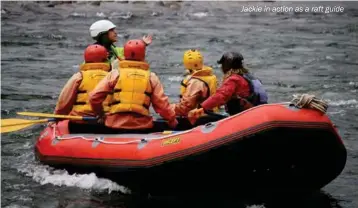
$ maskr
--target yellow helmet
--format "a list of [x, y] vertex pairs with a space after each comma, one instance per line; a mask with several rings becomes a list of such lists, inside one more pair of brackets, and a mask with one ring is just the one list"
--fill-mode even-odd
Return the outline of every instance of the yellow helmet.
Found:
[[194, 49], [190, 49], [192, 50], [187, 50], [184, 54], [183, 58], [183, 62], [186, 69], [191, 70], [198, 70], [202, 69], [203, 65], [203, 58], [201, 54], [198, 50]]

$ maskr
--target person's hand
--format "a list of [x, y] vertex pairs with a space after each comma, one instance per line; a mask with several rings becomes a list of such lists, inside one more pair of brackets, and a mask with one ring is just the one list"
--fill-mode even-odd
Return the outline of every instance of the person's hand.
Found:
[[57, 123], [54, 121], [49, 122], [47, 123], [47, 127], [52, 127]]
[[185, 70], [184, 74], [182, 75], [185, 77], [191, 74], [190, 70]]
[[152, 35], [149, 35], [149, 34], [145, 36], [144, 35], [142, 39], [143, 41], [147, 46], [151, 44], [152, 42]]
[[177, 119], [173, 119], [175, 120], [168, 121], [168, 124], [170, 128], [174, 129], [178, 124], [178, 123]]
[[100, 124], [104, 124], [104, 122], [105, 116], [103, 115], [98, 115], [97, 117], [96, 115], [97, 121], [97, 123]]
[[204, 109], [202, 108], [196, 109], [198, 108], [191, 110], [188, 114], [188, 119], [191, 124], [194, 125], [194, 124], [197, 120], [197, 119], [205, 114]]

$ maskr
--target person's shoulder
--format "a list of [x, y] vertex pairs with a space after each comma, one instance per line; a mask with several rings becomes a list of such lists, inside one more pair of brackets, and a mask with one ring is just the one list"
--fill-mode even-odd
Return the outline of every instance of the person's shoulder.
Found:
[[69, 84], [70, 82], [72, 83], [77, 82], [75, 83], [80, 83], [82, 81], [83, 77], [82, 72], [80, 71], [75, 73], [68, 79], [67, 83], [68, 82]]
[[226, 79], [231, 80], [241, 80], [244, 78], [240, 75], [236, 74], [233, 74]]
[[82, 79], [83, 75], [82, 76], [82, 71], [79, 71], [77, 72], [72, 75], [72, 79]]
[[243, 76], [236, 74], [232, 74], [232, 75], [228, 77], [225, 81], [225, 82], [230, 83], [241, 84], [243, 84], [247, 82], [245, 78]]
[[190, 84], [199, 84], [200, 83], [204, 85], [204, 83], [205, 81], [199, 77], [193, 77], [189, 79], [187, 84], [189, 85]]
[[203, 68], [203, 70], [208, 70], [213, 71], [213, 67], [206, 65], [204, 65]]
[[151, 71], [150, 72], [150, 77], [157, 78], [159, 79], [156, 73]]

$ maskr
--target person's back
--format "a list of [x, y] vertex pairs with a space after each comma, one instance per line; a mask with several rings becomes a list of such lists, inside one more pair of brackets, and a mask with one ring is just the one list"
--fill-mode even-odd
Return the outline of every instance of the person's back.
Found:
[[[107, 62], [106, 64], [107, 57], [107, 53], [106, 49], [102, 46], [95, 44], [87, 47], [84, 54], [85, 63], [81, 65], [80, 72], [75, 73], [68, 81], [62, 90], [59, 97], [55, 110], [55, 114], [69, 115], [84, 116], [96, 116], [89, 103], [89, 94], [103, 78], [107, 75], [111, 68]], [[110, 99], [109, 95], [104, 103], [103, 103], [105, 111], [110, 110], [108, 106]]]
[[189, 111], [199, 106], [203, 101], [216, 92], [217, 84], [217, 79], [213, 72], [212, 68], [204, 65], [203, 62], [203, 58], [201, 54], [198, 50], [189, 50], [184, 53], [183, 60], [184, 65], [189, 74], [185, 77], [181, 83], [180, 94], [180, 99], [179, 103], [175, 104], [174, 107], [177, 116], [181, 116], [186, 117]]
[[[90, 95], [90, 102], [92, 107], [97, 114], [101, 116], [105, 116], [105, 125], [111, 128], [121, 130], [125, 132], [129, 132], [134, 129], [136, 133], [139, 130], [150, 131], [153, 126], [153, 119], [149, 111], [151, 103], [155, 111], [161, 115], [164, 119], [168, 120], [170, 126], [176, 126], [175, 112], [170, 107], [167, 96], [164, 95], [163, 87], [155, 73], [150, 72], [149, 65], [145, 60], [145, 44], [140, 40], [129, 40], [124, 47], [124, 52], [125, 60], [120, 61], [120, 70], [114, 70], [102, 81], [98, 85]], [[112, 93], [112, 100], [108, 114], [104, 115], [103, 109], [101, 105], [105, 95]]]
[[[70, 114], [75, 115], [89, 115], [93, 116], [95, 115], [89, 103], [89, 94], [97, 85], [108, 73], [111, 69], [110, 63], [106, 63], [107, 57], [106, 59], [106, 53], [105, 48], [99, 45], [94, 45], [87, 48], [85, 55], [85, 62], [80, 68], [82, 77], [82, 81], [78, 88], [77, 94], [77, 98], [75, 103]], [[103, 103], [104, 111], [107, 112], [109, 111], [109, 104], [111, 100], [111, 96], [107, 96], [106, 100]]]

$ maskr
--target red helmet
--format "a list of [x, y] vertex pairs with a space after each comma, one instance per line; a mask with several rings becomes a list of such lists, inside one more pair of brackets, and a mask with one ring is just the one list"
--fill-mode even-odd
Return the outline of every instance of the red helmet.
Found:
[[145, 56], [146, 44], [141, 40], [129, 40], [124, 46], [124, 56], [126, 60], [130, 60], [143, 61], [145, 60]]
[[104, 62], [106, 61], [108, 56], [108, 52], [106, 48], [98, 44], [94, 44], [89, 46], [85, 49], [84, 56], [85, 62], [88, 63]]

